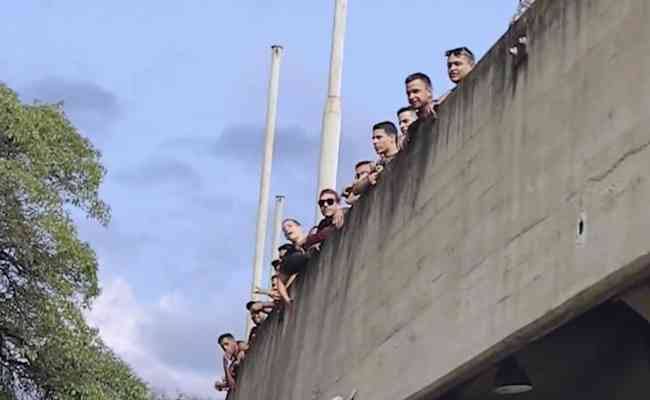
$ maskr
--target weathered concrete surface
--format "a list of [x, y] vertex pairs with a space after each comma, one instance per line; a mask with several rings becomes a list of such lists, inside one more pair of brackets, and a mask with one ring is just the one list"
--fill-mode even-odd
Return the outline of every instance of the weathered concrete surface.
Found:
[[[650, 258], [650, 182], [650, 2], [643, 0], [540, 0], [494, 47], [460, 89], [443, 104], [438, 123], [421, 128], [413, 146], [392, 164], [382, 183], [352, 213], [345, 229], [326, 245], [319, 261], [298, 281], [296, 311], [290, 318], [268, 320], [243, 370], [237, 400], [322, 400], [358, 389], [358, 400], [432, 399], [453, 384], [611, 296], [645, 276]], [[524, 32], [529, 38], [528, 54], [514, 59], [507, 51]], [[583, 235], [576, 235], [582, 218]]]

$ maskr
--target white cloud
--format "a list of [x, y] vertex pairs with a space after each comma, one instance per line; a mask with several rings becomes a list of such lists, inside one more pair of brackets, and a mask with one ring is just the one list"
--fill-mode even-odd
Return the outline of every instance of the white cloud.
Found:
[[[149, 306], [138, 303], [132, 288], [124, 279], [118, 278], [108, 283], [87, 317], [90, 324], [100, 329], [100, 335], [110, 347], [135, 369], [136, 373], [153, 387], [172, 393], [180, 392], [210, 398], [224, 398], [215, 392], [212, 385], [219, 372], [217, 368], [217, 355], [215, 345], [210, 343], [212, 336], [212, 332], [203, 332], [203, 337], [196, 341], [196, 335], [192, 335], [192, 329], [206, 330], [206, 322], [194, 324], [196, 315], [189, 304], [183, 301], [181, 293], [175, 292], [161, 297], [157, 304]], [[210, 371], [205, 367], [206, 360], [196, 360], [196, 368], [187, 362], [187, 356], [202, 350], [203, 357], [215, 367]], [[182, 360], [175, 364], [175, 359]]]

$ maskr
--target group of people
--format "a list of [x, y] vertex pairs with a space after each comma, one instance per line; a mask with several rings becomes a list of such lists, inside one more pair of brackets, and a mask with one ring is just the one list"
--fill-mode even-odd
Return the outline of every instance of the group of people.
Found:
[[[431, 80], [426, 74], [418, 72], [410, 75], [405, 79], [405, 91], [409, 105], [396, 111], [397, 124], [390, 121], [379, 122], [372, 126], [371, 142], [377, 156], [376, 161], [362, 160], [355, 164], [353, 181], [339, 194], [336, 190], [329, 188], [320, 191], [318, 199], [318, 205], [323, 218], [317, 225], [306, 232], [301, 223], [292, 217], [282, 221], [282, 230], [287, 242], [278, 249], [278, 259], [271, 261], [275, 272], [271, 279], [270, 289], [256, 288], [255, 294], [269, 298], [265, 301], [249, 301], [246, 306], [254, 325], [249, 334], [247, 342], [235, 340], [232, 334], [227, 333], [220, 336], [218, 342], [223, 352], [224, 377], [215, 383], [216, 390], [235, 390], [237, 386], [236, 380], [238, 368], [244, 360], [246, 352], [254, 343], [258, 328], [272, 312], [281, 312], [290, 315], [294, 300], [289, 290], [295, 280], [309, 265], [309, 260], [318, 256], [322, 243], [326, 241], [330, 235], [344, 225], [346, 212], [369, 190], [380, 182], [385, 167], [404, 149], [412, 143], [413, 135], [422, 121], [436, 118], [437, 111], [448, 95], [455, 90], [457, 86], [436, 99], [434, 95]], [[472, 70], [475, 64], [475, 56], [466, 46], [448, 50], [445, 54], [449, 79], [456, 85], [462, 82]], [[348, 204], [343, 206], [342, 199]]]

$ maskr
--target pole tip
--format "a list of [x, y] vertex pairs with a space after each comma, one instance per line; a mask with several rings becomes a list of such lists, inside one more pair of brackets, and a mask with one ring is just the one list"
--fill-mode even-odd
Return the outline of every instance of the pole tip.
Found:
[[283, 195], [276, 195], [276, 197], [275, 195], [276, 199], [283, 199], [286, 197]]
[[283, 48], [283, 46], [279, 45], [275, 44], [277, 45], [273, 45], [272, 44], [271, 49], [274, 49], [272, 50], [278, 49], [282, 50]]

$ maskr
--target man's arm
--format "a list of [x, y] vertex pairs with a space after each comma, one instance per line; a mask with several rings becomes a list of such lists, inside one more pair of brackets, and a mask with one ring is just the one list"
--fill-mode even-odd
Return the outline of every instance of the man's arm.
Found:
[[286, 286], [287, 289], [292, 285], [295, 280], [297, 276], [297, 274], [293, 274], [288, 280], [285, 286]]
[[228, 366], [228, 361], [224, 355], [224, 368], [225, 378], [230, 390], [236, 390], [236, 382], [233, 375], [231, 370]]
[[378, 179], [383, 170], [383, 166], [377, 164], [372, 171], [368, 174], [359, 179], [353, 186], [353, 194], [359, 195], [364, 193], [372, 186], [376, 185]]
[[345, 213], [344, 209], [340, 208], [339, 207], [336, 211], [335, 215], [333, 217], [332, 221], [336, 228], [339, 229], [343, 227], [345, 219]]
[[360, 195], [364, 193], [370, 188], [371, 184], [368, 176], [364, 176], [355, 182], [352, 188], [352, 192], [356, 195]]
[[256, 294], [265, 295], [271, 297], [272, 297], [271, 291], [267, 289], [256, 288], [254, 292]]
[[330, 225], [313, 234], [309, 235], [306, 239], [302, 246], [305, 249], [309, 249], [309, 248], [326, 240], [329, 235], [336, 229], [334, 225]]

